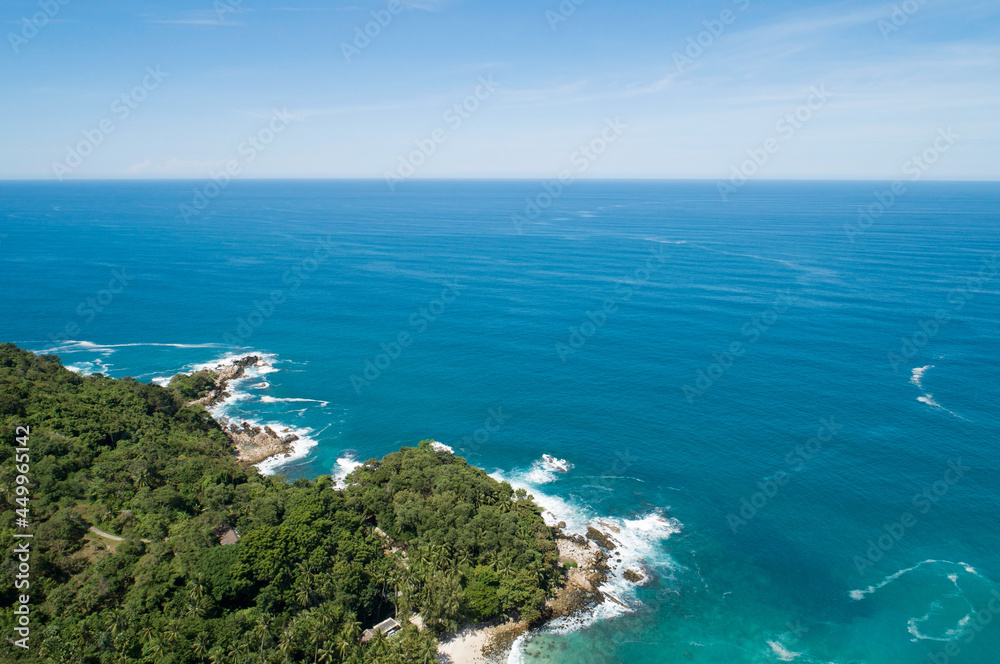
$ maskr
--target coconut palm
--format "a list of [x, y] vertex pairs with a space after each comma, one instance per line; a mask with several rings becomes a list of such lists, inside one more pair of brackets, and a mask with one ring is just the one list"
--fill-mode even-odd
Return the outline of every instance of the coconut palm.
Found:
[[270, 635], [270, 631], [265, 614], [259, 613], [255, 624], [251, 633], [254, 639], [260, 638], [260, 655], [261, 661], [264, 661], [264, 646], [266, 641]]
[[209, 652], [206, 641], [206, 634], [199, 634], [192, 645], [192, 650], [195, 656], [199, 658], [199, 660], [204, 661], [204, 659]]
[[424, 638], [417, 654], [418, 655], [420, 664], [436, 664], [437, 660], [437, 647], [435, 642], [431, 639]]

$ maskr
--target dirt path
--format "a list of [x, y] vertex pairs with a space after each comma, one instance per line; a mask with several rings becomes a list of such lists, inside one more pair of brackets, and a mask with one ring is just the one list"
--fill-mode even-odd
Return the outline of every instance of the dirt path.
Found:
[[[94, 526], [89, 526], [89, 530], [99, 536], [113, 541], [120, 542], [124, 541], [123, 537], [112, 535], [101, 530]], [[141, 542], [146, 543], [151, 543], [151, 540], [147, 539], [140, 539]]]

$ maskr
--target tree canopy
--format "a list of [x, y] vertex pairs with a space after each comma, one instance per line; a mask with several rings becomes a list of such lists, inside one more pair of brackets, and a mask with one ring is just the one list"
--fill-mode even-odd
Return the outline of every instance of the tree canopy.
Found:
[[[449, 453], [435, 451], [427, 442], [367, 462], [352, 474], [347, 489], [338, 490], [329, 476], [290, 482], [238, 465], [232, 444], [203, 407], [185, 405], [211, 387], [211, 377], [199, 373], [180, 378], [166, 388], [126, 379], [79, 375], [64, 368], [56, 356], [38, 356], [6, 343], [0, 346], [0, 523], [5, 569], [13, 573], [16, 517], [14, 447], [18, 425], [30, 427], [30, 528], [33, 533], [30, 589], [16, 591], [9, 582], [0, 589], [0, 630], [12, 634], [16, 595], [27, 591], [31, 598], [31, 647], [25, 651], [5, 639], [0, 648], [4, 661], [85, 663], [152, 662], [174, 664], [205, 662], [434, 662], [434, 634], [462, 623], [506, 614], [534, 622], [559, 573], [553, 537], [530, 498]], [[361, 629], [392, 615], [404, 626], [400, 635], [360, 642]], [[234, 545], [220, 545], [220, 534], [233, 528], [242, 536]], [[419, 612], [429, 629], [419, 632], [407, 618]], [[93, 526], [122, 540], [113, 540], [87, 530]]]

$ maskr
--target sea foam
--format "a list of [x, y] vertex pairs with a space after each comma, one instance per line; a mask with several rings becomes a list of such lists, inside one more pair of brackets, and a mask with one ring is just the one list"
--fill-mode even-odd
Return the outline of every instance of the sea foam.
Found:
[[660, 510], [654, 510], [634, 518], [602, 516], [587, 506], [539, 490], [537, 482], [532, 480], [538, 476], [538, 467], [534, 463], [530, 469], [506, 473], [499, 471], [490, 474], [499, 481], [507, 481], [513, 488], [526, 490], [543, 509], [542, 517], [549, 526], [562, 525], [563, 531], [569, 534], [586, 535], [588, 527], [596, 527], [617, 545], [605, 563], [609, 566], [607, 579], [600, 589], [608, 598], [586, 615], [552, 621], [544, 629], [549, 632], [573, 631], [597, 621], [614, 617], [635, 610], [639, 605], [635, 584], [625, 579], [624, 574], [629, 569], [659, 568], [663, 571], [674, 568], [674, 563], [661, 544], [681, 530], [681, 524]]

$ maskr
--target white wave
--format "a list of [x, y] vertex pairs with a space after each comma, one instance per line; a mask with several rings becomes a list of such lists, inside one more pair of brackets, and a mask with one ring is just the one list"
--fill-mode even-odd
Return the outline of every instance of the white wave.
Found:
[[507, 664], [525, 664], [525, 659], [522, 648], [526, 640], [526, 634], [522, 634], [517, 637], [512, 645], [512, 649], [507, 658]]
[[924, 403], [933, 407], [944, 408], [933, 399], [933, 395], [929, 393], [924, 395], [916, 398], [918, 401]]
[[38, 354], [55, 354], [68, 353], [91, 352], [98, 353], [105, 356], [111, 355], [115, 352], [115, 348], [110, 347], [86, 341], [67, 341], [60, 345], [38, 351]]
[[336, 460], [336, 465], [333, 470], [333, 475], [336, 487], [341, 489], [346, 487], [346, 477], [351, 472], [362, 465], [362, 462], [358, 461], [353, 451], [349, 451]]
[[934, 399], [932, 394], [928, 393], [916, 398], [918, 401], [932, 407], [940, 409], [959, 419], [968, 420], [965, 417], [943, 406]]
[[791, 661], [800, 656], [803, 653], [794, 652], [790, 651], [777, 641], [767, 641], [767, 643], [778, 658], [783, 661]]
[[542, 463], [547, 470], [558, 472], [565, 473], [570, 471], [574, 466], [573, 464], [564, 459], [560, 459], [547, 454], [543, 454], [541, 460]]
[[[275, 473], [277, 468], [292, 461], [305, 457], [312, 448], [318, 446], [318, 440], [312, 436], [313, 432], [312, 428], [292, 428], [280, 423], [262, 423], [251, 420], [244, 420], [255, 426], [269, 426], [276, 431], [282, 432], [286, 427], [299, 438], [290, 445], [290, 450], [288, 454], [271, 457], [255, 465], [262, 475], [270, 475]], [[321, 431], [315, 435], [320, 435]]]
[[[941, 613], [944, 608], [941, 601], [934, 601], [925, 615], [919, 618], [909, 618], [908, 623], [908, 631], [914, 638], [910, 641], [929, 640], [946, 642], [955, 640], [963, 635], [976, 610], [975, 605], [965, 594], [959, 583], [959, 574], [948, 574], [947, 578], [955, 587], [958, 593], [949, 597], [960, 597], [965, 601], [969, 612], [958, 620], [954, 628], [946, 630], [942, 636], [931, 636], [921, 632], [918, 626]], [[965, 571], [976, 576], [981, 576], [970, 566], [960, 563]]]
[[454, 455], [454, 450], [452, 447], [445, 444], [439, 441], [433, 440], [430, 444], [433, 449], [437, 451], [441, 451], [449, 453]]
[[623, 577], [626, 570], [646, 567], [672, 569], [675, 564], [661, 544], [681, 530], [681, 524], [658, 510], [634, 519], [604, 516], [598, 514], [588, 507], [570, 502], [560, 497], [540, 492], [537, 483], [531, 480], [537, 474], [532, 470], [516, 472], [507, 475], [498, 471], [491, 474], [494, 479], [507, 482], [515, 489], [525, 489], [543, 509], [543, 518], [550, 527], [564, 523], [563, 529], [566, 533], [584, 535], [591, 526], [599, 530], [615, 543], [616, 547], [605, 562], [610, 567], [606, 581], [600, 588], [601, 592], [615, 599], [606, 599], [588, 615], [554, 621], [546, 626], [546, 631], [572, 631], [593, 623], [632, 611], [638, 604], [636, 586]]
[[[256, 465], [262, 475], [274, 474], [279, 467], [287, 463], [305, 457], [312, 448], [318, 445], [317, 437], [331, 425], [318, 432], [314, 433], [313, 429], [291, 427], [281, 422], [264, 422], [244, 416], [229, 416], [233, 406], [236, 402], [259, 398], [242, 388], [249, 386], [259, 385], [263, 374], [279, 371], [274, 365], [278, 360], [277, 354], [251, 351], [245, 351], [237, 353], [229, 353], [211, 362], [188, 365], [187, 371], [215, 370], [219, 367], [233, 364], [234, 361], [254, 354], [263, 361], [264, 365], [246, 366], [242, 376], [229, 382], [226, 389], [231, 395], [208, 410], [218, 420], [223, 417], [246, 422], [259, 427], [269, 426], [274, 430], [283, 434], [293, 433], [299, 438], [291, 445], [289, 454], [271, 457]], [[284, 399], [264, 396], [259, 399], [264, 402], [281, 401], [313, 401], [300, 399]], [[326, 406], [328, 402], [319, 402]]]
[[267, 396], [262, 396], [261, 401], [265, 403], [305, 403], [309, 402], [314, 403], [319, 403], [321, 407], [325, 407], [329, 405], [329, 402], [315, 399], [301, 398], [282, 398]]
[[547, 454], [543, 454], [541, 459], [534, 461], [529, 469], [524, 473], [524, 480], [531, 484], [546, 484], [554, 482], [558, 479], [560, 474], [565, 474], [575, 466], [564, 459], [559, 459]]
[[222, 344], [214, 343], [194, 344], [172, 343], [143, 342], [116, 344], [104, 344], [83, 340], [67, 340], [60, 345], [40, 352], [42, 353], [75, 352], [82, 351], [93, 351], [108, 355], [114, 352], [117, 348], [136, 347], [169, 347], [186, 349], [203, 348], [219, 348]]
[[250, 349], [237, 352], [230, 352], [210, 361], [186, 365], [183, 372], [187, 373], [208, 370], [214, 370], [219, 367], [233, 364], [237, 360], [250, 356], [256, 356], [271, 366], [249, 366], [245, 368], [246, 375], [251, 374], [256, 377], [279, 370], [273, 366], [278, 360], [278, 356], [273, 353], [257, 352]]
[[222, 344], [216, 343], [189, 344], [181, 343], [168, 343], [146, 342], [138, 342], [136, 343], [114, 344], [105, 344], [104, 347], [112, 348], [131, 347], [169, 347], [186, 349], [203, 348], [215, 348], [222, 347]]
[[922, 396], [916, 397], [918, 401], [934, 408], [938, 408], [960, 419], [967, 419], [962, 416], [946, 408], [936, 401], [931, 393], [925, 391], [922, 382], [924, 376], [929, 369], [934, 368], [935, 365], [925, 365], [927, 366], [913, 368], [910, 382], [919, 389], [926, 392]]
[[172, 377], [168, 376], [156, 376], [151, 379], [151, 383], [165, 387], [170, 383]]
[[908, 632], [914, 637], [911, 641], [927, 640], [943, 642], [947, 642], [952, 641], [958, 638], [963, 634], [971, 619], [972, 614], [966, 614], [963, 618], [959, 620], [956, 627], [945, 631], [943, 635], [939, 636], [933, 636], [922, 633], [919, 629], [918, 625], [930, 619], [935, 610], [941, 610], [941, 603], [935, 602], [929, 612], [920, 618], [910, 618], [908, 621]]
[[922, 381], [923, 377], [928, 370], [935, 367], [933, 365], [928, 365], [921, 367], [913, 368], [910, 382], [920, 389], [923, 390]]
[[925, 565], [932, 564], [939, 564], [960, 566], [967, 572], [976, 576], [982, 576], [974, 568], [966, 563], [932, 559], [928, 559], [920, 562], [911, 567], [905, 568], [885, 577], [877, 584], [869, 586], [865, 589], [851, 590], [848, 595], [853, 599], [857, 601], [862, 599], [866, 596], [874, 593], [908, 573], [916, 570]]
[[65, 368], [76, 373], [87, 375], [97, 373], [108, 374], [112, 365], [103, 361], [104, 360], [98, 358], [91, 361], [86, 361], [77, 363], [70, 365], [66, 365]]
[[535, 462], [525, 475], [525, 480], [532, 484], [545, 484], [553, 482], [558, 479], [555, 473], [547, 469], [539, 462]]

